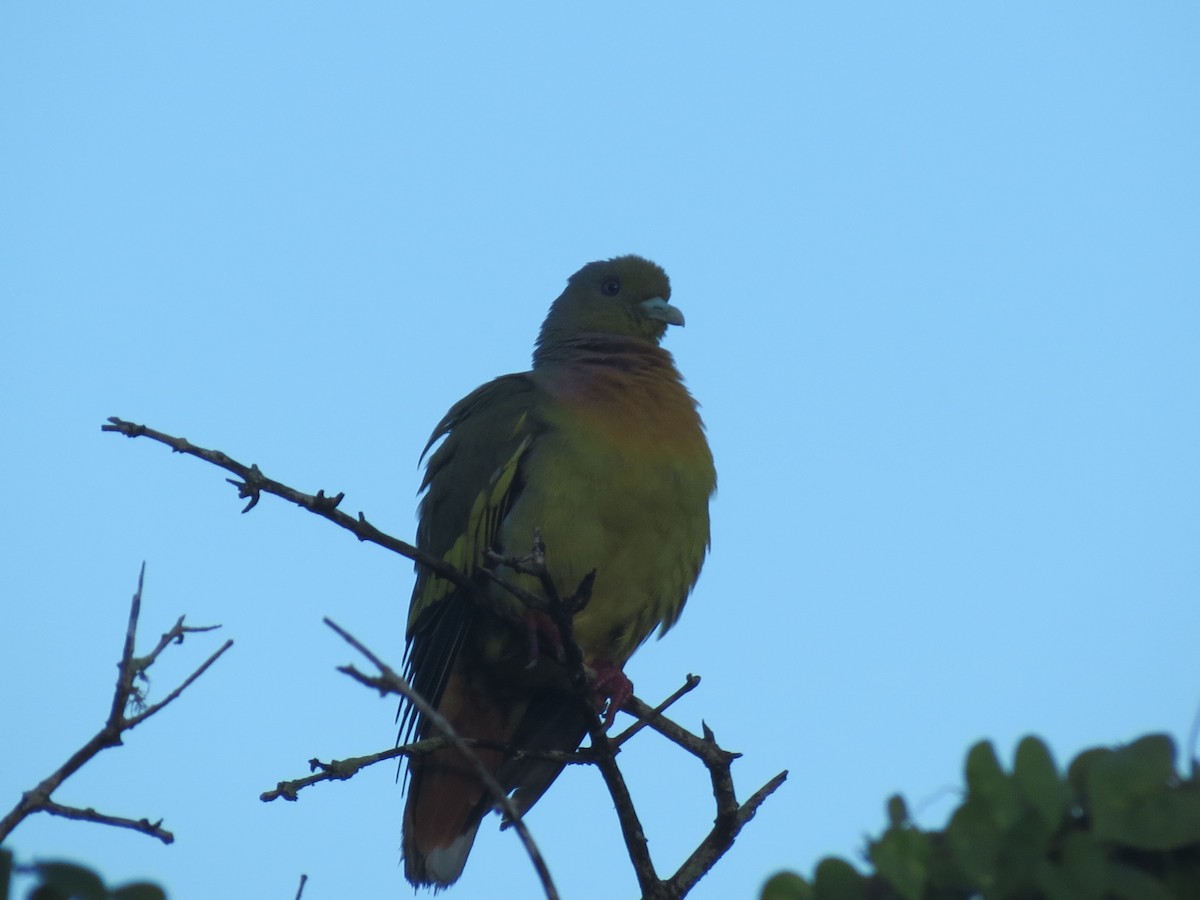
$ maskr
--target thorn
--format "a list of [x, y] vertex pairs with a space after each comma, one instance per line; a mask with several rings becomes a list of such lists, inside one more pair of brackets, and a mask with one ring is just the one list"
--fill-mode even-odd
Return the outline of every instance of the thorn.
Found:
[[323, 489], [317, 491], [317, 493], [314, 499], [314, 507], [324, 510], [332, 509], [336, 509], [340, 503], [344, 498], [344, 492], [340, 492], [336, 495], [331, 497], [326, 495]]
[[257, 482], [261, 480], [263, 476], [255, 463], [250, 468], [250, 474], [244, 482], [233, 479], [224, 479], [229, 483], [238, 488], [240, 498], [250, 498], [248, 504], [243, 508], [242, 513], [247, 513], [256, 506], [261, 498], [261, 490]]

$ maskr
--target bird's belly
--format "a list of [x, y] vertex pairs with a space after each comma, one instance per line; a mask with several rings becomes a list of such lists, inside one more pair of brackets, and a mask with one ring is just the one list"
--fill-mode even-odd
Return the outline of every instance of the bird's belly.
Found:
[[[575, 636], [588, 660], [601, 659], [621, 665], [660, 623], [673, 623], [698, 574], [708, 542], [708, 497], [713, 487], [704, 467], [665, 447], [634, 457], [601, 440], [590, 441], [583, 449], [546, 440], [529, 462], [545, 474], [527, 483], [501, 528], [505, 553], [522, 555], [532, 546], [534, 529], [540, 529], [545, 544], [547, 566], [562, 596], [573, 594], [589, 571], [596, 571], [589, 604], [575, 618]], [[525, 586], [537, 589], [529, 578]]]

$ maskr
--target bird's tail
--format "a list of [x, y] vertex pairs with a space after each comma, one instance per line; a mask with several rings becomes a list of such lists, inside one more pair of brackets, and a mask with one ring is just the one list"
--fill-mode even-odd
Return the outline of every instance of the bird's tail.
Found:
[[456, 750], [449, 748], [437, 751], [410, 765], [410, 781], [403, 825], [403, 854], [406, 878], [414, 885], [446, 886], [456, 881], [461, 874], [483, 816], [489, 807], [486, 791], [475, 770]]
[[[403, 851], [406, 878], [415, 885], [448, 886], [460, 877], [482, 818], [498, 805], [480, 777], [476, 765], [452, 746], [410, 759], [408, 792], [404, 816]], [[514, 692], [487, 689], [455, 673], [449, 679], [438, 709], [460, 736], [531, 749], [571, 751], [577, 748], [586, 731], [586, 720], [575, 698], [550, 689], [514, 696]], [[561, 771], [562, 763], [534, 760], [515, 761], [499, 750], [475, 747], [474, 754], [507, 793], [515, 791], [512, 802], [520, 815], [529, 809]]]
[[[457, 880], [463, 869], [482, 818], [494, 806], [494, 800], [480, 776], [476, 764], [456, 748], [450, 746], [410, 758], [402, 844], [406, 878], [415, 885], [447, 886]], [[500, 703], [495, 696], [485, 696], [467, 686], [465, 679], [455, 672], [451, 677], [442, 696], [439, 711], [461, 737], [506, 743], [523, 711], [514, 709], [512, 702]], [[501, 751], [476, 747], [473, 753], [488, 771], [496, 774], [505, 760]], [[432, 730], [428, 737], [438, 736]]]

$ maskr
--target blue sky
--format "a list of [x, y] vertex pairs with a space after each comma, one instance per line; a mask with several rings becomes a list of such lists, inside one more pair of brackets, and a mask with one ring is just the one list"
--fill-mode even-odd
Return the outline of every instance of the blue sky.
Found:
[[[667, 340], [702, 407], [719, 471], [712, 554], [680, 625], [629, 665], [639, 695], [653, 703], [695, 671], [705, 679], [675, 715], [745, 754], [734, 770], [743, 797], [784, 767], [792, 774], [693, 897], [748, 897], [772, 871], [858, 851], [892, 791], [904, 792], [927, 826], [944, 821], [970, 743], [994, 738], [1005, 759], [1026, 732], [1045, 736], [1061, 763], [1083, 748], [1165, 730], [1183, 741], [1200, 700], [1195, 636], [1200, 633], [1200, 13], [1190, 4], [615, 4], [208, 3], [7, 3], [0, 11], [0, 394], [4, 399], [4, 629], [0, 630], [0, 704], [6, 724], [0, 779], [5, 809], [82, 743], [103, 720], [138, 564], [149, 562], [142, 631], [147, 646], [183, 612], [196, 624], [219, 622], [236, 647], [177, 704], [71, 779], [56, 799], [121, 815], [163, 817], [177, 844], [46, 817], [26, 821], [8, 843], [24, 859], [65, 856], [98, 866], [110, 881], [148, 876], [180, 900], [221, 895], [291, 897], [303, 871], [307, 898], [409, 895], [397, 864], [402, 800], [390, 767], [306, 792], [298, 804], [260, 804], [257, 794], [321, 759], [374, 752], [394, 739], [393, 707], [333, 672], [353, 654], [320, 624], [327, 614], [398, 663], [412, 573], [408, 563], [270, 498], [247, 516], [216, 468], [98, 430], [114, 414], [218, 448], [304, 490], [346, 491], [344, 507], [403, 537], [413, 534], [418, 451], [448, 405], [489, 377], [525, 368], [540, 319], [570, 273], [589, 260], [635, 251], [663, 264], [689, 324]], [[527, 820], [566, 898], [633, 896], [636, 886], [597, 773], [567, 772]], [[660, 869], [671, 872], [706, 832], [713, 816], [704, 771], [651, 735], [621, 755]], [[455, 898], [535, 895], [536, 880], [513, 835], [485, 826]], [[174, 650], [152, 674], [153, 700], [218, 644], [203, 637]]]

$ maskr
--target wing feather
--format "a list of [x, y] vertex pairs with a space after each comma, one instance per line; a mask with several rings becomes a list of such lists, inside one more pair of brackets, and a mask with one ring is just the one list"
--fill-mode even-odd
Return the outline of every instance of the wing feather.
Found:
[[[526, 375], [507, 375], [484, 385], [457, 403], [436, 427], [422, 455], [422, 460], [439, 440], [443, 442], [430, 454], [422, 486], [417, 547], [446, 560], [464, 573], [473, 574], [489, 549], [496, 548], [500, 525], [523, 487], [523, 465], [536, 439], [546, 426], [534, 413], [538, 388]], [[466, 592], [418, 566], [409, 614], [405, 674], [416, 691], [437, 706], [475, 614], [474, 604]], [[402, 703], [401, 736], [426, 737], [426, 727], [412, 707]]]

